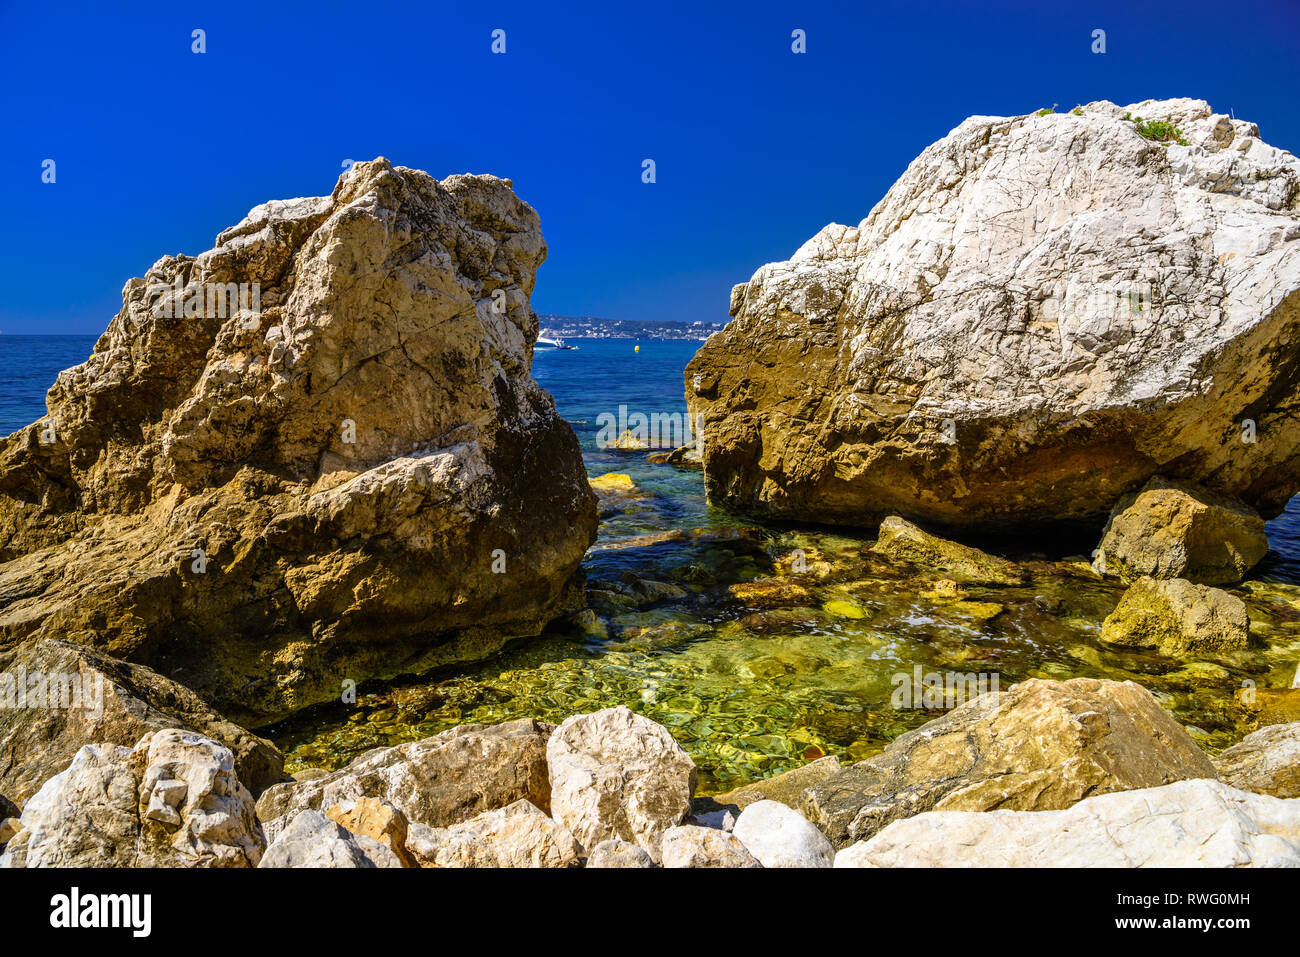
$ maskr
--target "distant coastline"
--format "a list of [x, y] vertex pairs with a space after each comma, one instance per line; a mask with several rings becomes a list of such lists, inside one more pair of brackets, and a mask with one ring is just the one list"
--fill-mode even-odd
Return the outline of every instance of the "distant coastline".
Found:
[[699, 321], [688, 322], [680, 321], [619, 320], [594, 317], [576, 317], [554, 314], [539, 314], [538, 318], [541, 328], [564, 338], [586, 338], [688, 340], [700, 341], [723, 328], [725, 322]]

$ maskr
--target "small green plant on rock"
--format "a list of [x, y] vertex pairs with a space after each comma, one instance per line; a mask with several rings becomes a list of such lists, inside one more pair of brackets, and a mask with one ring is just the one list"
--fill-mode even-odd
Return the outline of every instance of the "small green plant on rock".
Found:
[[1072, 115], [1079, 116], [1083, 116], [1084, 112], [1082, 106], [1083, 105], [1076, 105], [1076, 107], [1071, 111]]
[[1053, 114], [1057, 105], [1055, 103], [1049, 108], [1043, 108], [1036, 112], [1035, 116], [1043, 116]]
[[1164, 144], [1175, 143], [1182, 146], [1190, 145], [1179, 128], [1169, 121], [1145, 121], [1140, 117], [1134, 117], [1125, 112], [1123, 119], [1134, 123], [1138, 133], [1146, 139]]

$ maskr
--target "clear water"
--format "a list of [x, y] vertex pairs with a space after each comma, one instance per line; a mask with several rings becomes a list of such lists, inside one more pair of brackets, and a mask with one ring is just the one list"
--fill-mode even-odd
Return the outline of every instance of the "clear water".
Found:
[[[766, 527], [706, 503], [700, 472], [649, 462], [647, 452], [597, 449], [600, 413], [685, 413], [683, 370], [699, 343], [627, 340], [569, 340], [578, 351], [538, 351], [533, 369], [579, 437], [589, 474], [624, 473], [635, 483], [633, 492], [603, 494], [600, 539], [584, 561], [591, 589], [617, 589], [628, 579], [674, 583], [682, 591], [646, 608], [602, 606], [595, 625], [558, 627], [543, 636], [519, 640], [491, 660], [364, 689], [356, 705], [323, 706], [267, 731], [289, 754], [290, 767], [339, 767], [367, 749], [416, 739], [462, 723], [488, 723], [526, 716], [557, 722], [571, 714], [624, 703], [666, 725], [701, 768], [701, 792], [714, 792], [781, 772], [827, 752], [858, 760], [942, 712], [936, 708], [896, 708], [891, 700], [900, 674], [957, 672], [996, 675], [1001, 687], [1029, 677], [1111, 677], [1142, 682], [1212, 752], [1237, 740], [1250, 726], [1232, 697], [1246, 679], [1265, 687], [1286, 687], [1300, 659], [1300, 504], [1268, 526], [1274, 550], [1239, 593], [1249, 604], [1255, 641], [1250, 650], [1192, 664], [1100, 645], [1099, 626], [1123, 590], [1063, 555], [1028, 562], [1032, 581], [1018, 588], [967, 588], [962, 602], [933, 594], [933, 575], [891, 565], [870, 554], [867, 534]], [[58, 369], [85, 358], [93, 339], [21, 341], [0, 336], [6, 384], [0, 391], [0, 432], [18, 427], [42, 415], [41, 396]], [[776, 560], [800, 548], [819, 576], [789, 574]], [[746, 594], [745, 582], [777, 582], [775, 594]]]

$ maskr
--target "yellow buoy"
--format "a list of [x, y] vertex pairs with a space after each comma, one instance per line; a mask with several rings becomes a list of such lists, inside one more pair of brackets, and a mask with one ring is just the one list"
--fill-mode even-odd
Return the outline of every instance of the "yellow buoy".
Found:
[[634, 352], [640, 353], [639, 352], [639, 344], [634, 347]]

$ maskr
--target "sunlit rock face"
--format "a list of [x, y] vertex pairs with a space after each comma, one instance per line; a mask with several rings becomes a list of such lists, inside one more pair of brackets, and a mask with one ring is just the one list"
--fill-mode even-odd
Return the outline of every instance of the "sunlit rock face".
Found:
[[536, 213], [494, 176], [453, 176], [443, 181], [378, 159], [344, 173], [331, 196], [263, 203], [198, 257], [167, 256], [124, 288], [124, 304], [86, 362], [61, 374], [48, 395], [49, 416], [3, 441], [0, 456], [0, 667], [27, 641], [49, 635], [88, 644], [178, 679], [236, 720], [257, 726], [340, 694], [344, 684], [484, 655], [583, 604], [575, 572], [595, 534], [596, 512], [575, 436], [530, 374], [537, 320], [528, 300], [546, 251]]
[[[1100, 527], [1115, 501], [1156, 474], [1193, 481], [1275, 516], [1300, 485], [1300, 350], [1300, 160], [1262, 141], [1254, 124], [1217, 113], [1204, 101], [1181, 99], [1120, 106], [1101, 101], [1064, 114], [969, 118], [920, 156], [857, 227], [829, 224], [785, 262], [765, 265], [732, 292], [730, 325], [707, 341], [685, 372], [688, 402], [704, 419], [704, 463], [710, 499], [780, 518], [867, 525], [892, 513], [945, 526], [1000, 531], [1066, 524]], [[1177, 129], [1165, 142], [1143, 136], [1163, 133], [1152, 121]]]

